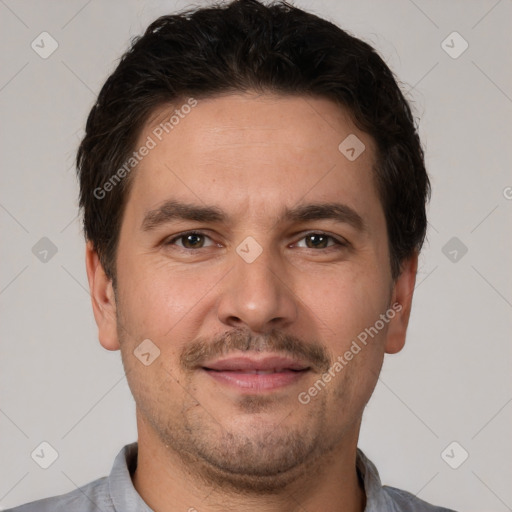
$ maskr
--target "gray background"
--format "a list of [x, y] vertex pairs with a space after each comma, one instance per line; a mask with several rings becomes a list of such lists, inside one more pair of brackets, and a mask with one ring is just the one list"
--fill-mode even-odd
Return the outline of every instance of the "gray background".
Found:
[[[399, 355], [387, 356], [379, 384], [363, 418], [360, 446], [377, 465], [384, 483], [405, 488], [426, 500], [465, 511], [512, 511], [512, 387], [510, 383], [512, 290], [510, 221], [512, 213], [511, 147], [512, 68], [510, 60], [512, 0], [448, 1], [370, 1], [298, 0], [294, 3], [330, 19], [375, 46], [398, 76], [421, 121], [420, 126], [433, 187], [428, 240], [421, 258], [413, 315], [406, 347]], [[99, 345], [88, 294], [84, 262], [84, 245], [77, 216], [77, 189], [73, 161], [87, 115], [101, 86], [134, 35], [140, 34], [153, 18], [192, 5], [190, 1], [72, 1], [0, 0], [0, 28], [2, 64], [0, 71], [1, 158], [0, 218], [2, 237], [0, 283], [1, 330], [0, 389], [0, 505], [5, 508], [33, 499], [66, 492], [108, 473], [114, 457], [122, 445], [136, 439], [133, 401], [127, 386], [118, 352], [107, 352]], [[59, 456], [45, 471], [30, 456], [43, 440], [53, 445]], [[52, 55], [43, 60], [30, 46], [46, 30], [60, 45]], [[464, 46], [458, 35], [444, 40], [456, 30], [469, 45], [465, 53], [453, 58]], [[448, 466], [460, 464], [464, 448], [470, 457], [456, 469]], [[441, 454], [452, 441], [459, 443], [454, 449]], [[47, 237], [58, 251], [49, 251]]]

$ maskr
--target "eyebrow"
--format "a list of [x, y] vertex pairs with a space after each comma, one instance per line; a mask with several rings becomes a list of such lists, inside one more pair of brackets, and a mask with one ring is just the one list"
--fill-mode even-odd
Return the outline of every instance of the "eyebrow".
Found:
[[[215, 206], [203, 206], [169, 199], [156, 209], [148, 211], [145, 215], [140, 228], [144, 231], [150, 231], [175, 220], [185, 220], [201, 222], [224, 223], [228, 222], [228, 215], [221, 209]], [[366, 231], [366, 225], [361, 216], [353, 209], [345, 204], [334, 202], [327, 203], [312, 203], [299, 205], [289, 209], [285, 209], [277, 222], [289, 221], [297, 223], [301, 222], [326, 219], [350, 225], [358, 231]]]

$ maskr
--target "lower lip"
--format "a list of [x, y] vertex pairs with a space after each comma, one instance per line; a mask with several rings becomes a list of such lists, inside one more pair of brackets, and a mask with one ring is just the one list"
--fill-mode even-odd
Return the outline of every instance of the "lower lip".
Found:
[[265, 374], [259, 374], [231, 371], [224, 371], [204, 370], [212, 378], [221, 383], [226, 384], [239, 389], [253, 392], [275, 390], [295, 383], [302, 379], [308, 371], [287, 371]]

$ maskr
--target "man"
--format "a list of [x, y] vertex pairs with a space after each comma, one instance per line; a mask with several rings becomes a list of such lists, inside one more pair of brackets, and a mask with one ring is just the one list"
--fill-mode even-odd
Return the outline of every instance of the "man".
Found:
[[443, 511], [406, 492], [381, 485], [376, 468], [357, 447], [362, 414], [376, 384], [385, 353], [397, 353], [404, 346], [418, 260], [426, 229], [425, 204], [430, 191], [422, 151], [409, 107], [386, 65], [371, 47], [324, 20], [286, 4], [264, 5], [255, 0], [238, 0], [228, 4], [157, 19], [134, 43], [103, 87], [90, 115], [77, 158], [86, 240], [86, 266], [100, 342], [108, 350], [120, 350], [128, 382], [136, 403], [138, 441], [120, 451], [110, 475], [67, 494], [19, 507], [15, 511], [255, 511]]

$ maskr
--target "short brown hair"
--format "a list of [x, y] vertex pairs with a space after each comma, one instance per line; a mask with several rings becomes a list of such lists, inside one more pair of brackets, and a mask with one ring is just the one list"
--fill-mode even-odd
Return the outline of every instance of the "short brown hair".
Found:
[[149, 26], [142, 37], [136, 37], [103, 87], [88, 117], [85, 135], [77, 152], [77, 166], [80, 184], [80, 206], [82, 210], [85, 239], [92, 241], [107, 275], [115, 281], [115, 258], [122, 218], [133, 172], [99, 198], [97, 193], [133, 153], [138, 135], [150, 115], [158, 106], [190, 96], [204, 98], [227, 92], [257, 91], [327, 98], [348, 109], [358, 127], [373, 137], [377, 147], [376, 185], [385, 212], [390, 250], [390, 264], [393, 277], [399, 276], [402, 262], [423, 246], [427, 224], [425, 206], [430, 194], [430, 185], [424, 163], [424, 155], [410, 108], [395, 80], [392, 72], [373, 48], [330, 22], [283, 2], [264, 5], [256, 0], [236, 0], [226, 5], [208, 7], [160, 17]]

